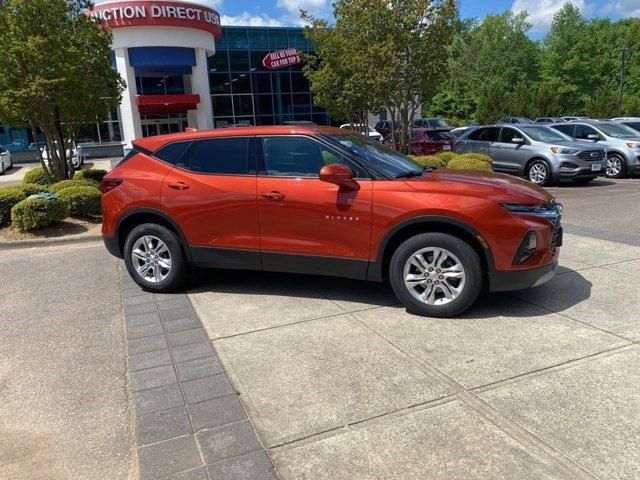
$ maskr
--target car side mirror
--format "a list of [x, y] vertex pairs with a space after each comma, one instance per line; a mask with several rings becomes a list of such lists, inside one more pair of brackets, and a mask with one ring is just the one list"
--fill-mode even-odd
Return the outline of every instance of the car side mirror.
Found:
[[359, 184], [354, 179], [355, 176], [352, 170], [343, 164], [332, 164], [323, 166], [319, 173], [319, 179], [324, 182], [334, 184], [350, 190], [356, 190], [360, 188]]
[[600, 139], [599, 135], [595, 134], [589, 134], [587, 137], [587, 139], [597, 141]]
[[510, 141], [513, 143], [520, 144], [524, 143], [524, 138], [519, 137], [515, 137]]

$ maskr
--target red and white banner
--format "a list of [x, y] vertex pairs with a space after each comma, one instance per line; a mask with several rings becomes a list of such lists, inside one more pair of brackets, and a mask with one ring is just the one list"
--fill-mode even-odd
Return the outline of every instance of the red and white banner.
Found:
[[265, 68], [272, 69], [283, 68], [301, 63], [300, 51], [296, 48], [289, 49], [268, 53], [263, 59], [262, 63]]
[[143, 26], [165, 26], [182, 27], [203, 30], [213, 34], [215, 38], [219, 38], [221, 34], [220, 25], [220, 15], [213, 9], [200, 5], [185, 2], [167, 1], [163, 0], [151, 1], [135, 0], [133, 1], [121, 1], [97, 4], [92, 10], [87, 11], [88, 15], [98, 19], [104, 28], [113, 28]]

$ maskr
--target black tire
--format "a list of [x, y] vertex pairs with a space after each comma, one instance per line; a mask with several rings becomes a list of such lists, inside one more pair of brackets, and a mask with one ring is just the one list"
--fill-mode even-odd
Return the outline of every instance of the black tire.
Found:
[[[389, 267], [389, 281], [396, 296], [409, 312], [423, 316], [450, 318], [461, 314], [474, 304], [482, 290], [484, 281], [484, 273], [479, 255], [470, 245], [463, 240], [452, 235], [441, 233], [423, 233], [410, 238], [400, 245], [393, 254]], [[458, 297], [446, 304], [438, 305], [431, 305], [416, 298], [405, 285], [405, 266], [414, 254], [425, 248], [439, 248], [446, 249], [456, 257], [462, 265], [465, 275], [465, 283]]]
[[[538, 159], [531, 162], [528, 166], [525, 173], [526, 173], [527, 180], [539, 186], [548, 186], [553, 184], [553, 172], [551, 168], [547, 162], [541, 159]], [[534, 181], [533, 177], [532, 170], [537, 169], [542, 169], [543, 167], [546, 173], [544, 179]]]
[[576, 184], [581, 185], [585, 185], [591, 182], [596, 179], [596, 177], [593, 177], [589, 178], [575, 178], [571, 180]]
[[[621, 155], [616, 153], [611, 153], [613, 154], [608, 155], [607, 161], [605, 165], [605, 173], [608, 178], [622, 178], [626, 176], [627, 172], [627, 166], [626, 161]], [[611, 173], [611, 164], [612, 160], [614, 162], [619, 162], [620, 166], [620, 170], [616, 173]]]
[[[146, 223], [138, 226], [133, 229], [126, 238], [123, 251], [125, 264], [128, 272], [131, 277], [135, 282], [146, 290], [159, 293], [172, 291], [177, 289], [183, 285], [190, 272], [190, 268], [184, 256], [180, 239], [174, 232], [163, 226], [151, 223]], [[171, 268], [166, 277], [161, 281], [155, 283], [144, 278], [139, 274], [134, 265], [132, 255], [133, 248], [137, 241], [146, 236], [152, 236], [162, 241], [166, 246], [169, 252], [171, 261]]]

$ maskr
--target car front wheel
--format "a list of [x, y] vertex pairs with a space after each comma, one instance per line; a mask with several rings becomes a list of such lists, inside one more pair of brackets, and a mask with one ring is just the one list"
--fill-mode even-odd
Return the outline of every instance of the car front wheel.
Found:
[[452, 317], [460, 314], [469, 308], [477, 299], [483, 287], [483, 271], [479, 256], [469, 244], [457, 237], [442, 233], [425, 233], [413, 237], [402, 243], [394, 253], [389, 266], [389, 279], [395, 294], [409, 312], [423, 316], [440, 317]]
[[612, 154], [608, 156], [606, 163], [606, 176], [610, 178], [622, 178], [626, 173], [626, 162], [620, 155], [616, 154]]
[[529, 166], [527, 170], [527, 176], [528, 180], [537, 185], [542, 186], [546, 186], [552, 184], [552, 174], [551, 170], [549, 166], [545, 161], [541, 160], [534, 160]]
[[125, 241], [124, 248], [124, 258], [126, 267], [133, 280], [139, 285], [147, 290], [155, 292], [167, 292], [177, 289], [184, 283], [189, 271], [189, 267], [184, 256], [179, 238], [175, 233], [163, 226], [149, 223], [137, 226], [130, 232]]

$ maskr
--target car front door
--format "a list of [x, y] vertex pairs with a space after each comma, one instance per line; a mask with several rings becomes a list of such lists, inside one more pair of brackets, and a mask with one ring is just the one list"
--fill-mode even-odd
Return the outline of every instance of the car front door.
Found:
[[[366, 278], [371, 235], [372, 203], [372, 185], [364, 170], [331, 147], [310, 136], [262, 136], [257, 184], [262, 259], [263, 269], [273, 271], [291, 271], [314, 274], [328, 274], [356, 278]], [[350, 167], [356, 176], [356, 188], [347, 188], [319, 180], [319, 173], [323, 166], [340, 162]]]
[[[494, 162], [494, 166], [502, 170], [514, 173], [521, 174], [524, 170], [525, 159], [528, 148], [527, 142], [523, 134], [514, 128], [510, 127], [503, 127], [501, 130], [499, 140], [491, 145], [491, 156]], [[521, 139], [524, 141], [519, 143], [514, 143], [512, 139]]]
[[594, 141], [601, 138], [599, 132], [594, 128], [588, 125], [578, 124], [575, 129], [574, 138], [579, 140]]
[[162, 206], [181, 229], [190, 248], [193, 259], [196, 263], [225, 268], [245, 268], [260, 269], [260, 241], [256, 192], [257, 184], [255, 165], [255, 138], [246, 136], [212, 138], [185, 143], [189, 144], [183, 153], [170, 153], [171, 143], [155, 155], [165, 162], [163, 156], [172, 157], [175, 166], [166, 176], [162, 185]]

